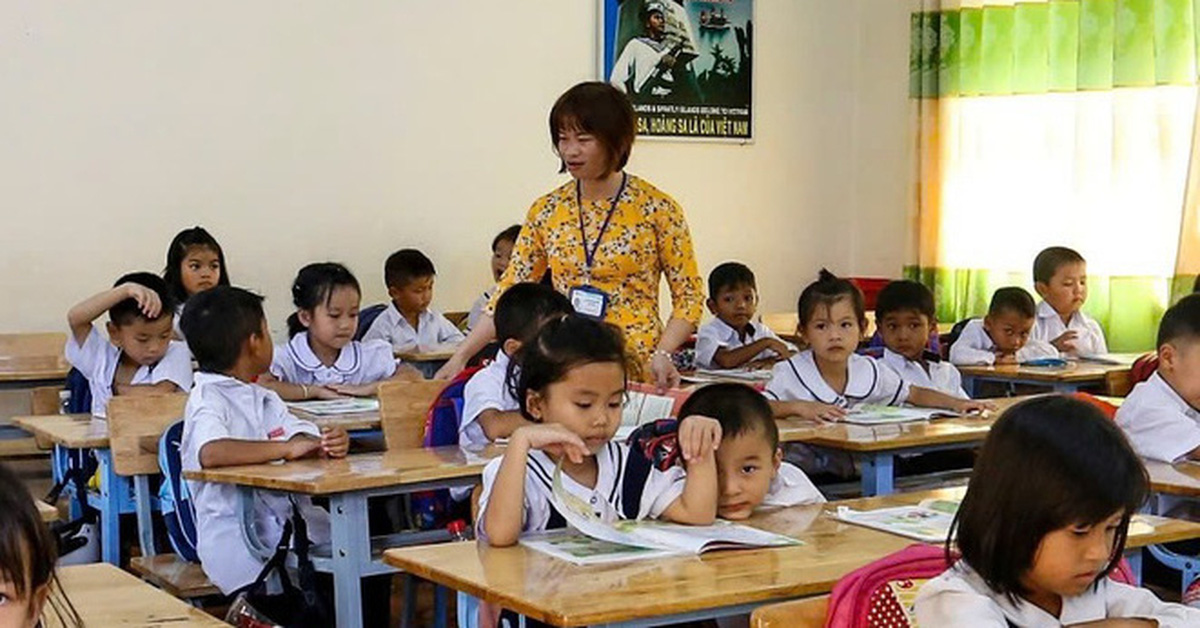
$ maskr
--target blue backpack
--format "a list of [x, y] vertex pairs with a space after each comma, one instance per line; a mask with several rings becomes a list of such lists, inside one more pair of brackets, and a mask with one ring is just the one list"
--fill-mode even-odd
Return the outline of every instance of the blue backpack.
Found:
[[363, 337], [378, 316], [387, 308], [387, 304], [376, 304], [367, 307], [360, 310], [356, 330], [352, 340], [361, 341]]
[[183, 421], [179, 421], [170, 426], [162, 435], [159, 442], [158, 453], [159, 464], [163, 477], [159, 490], [159, 498], [163, 519], [166, 525], [169, 540], [176, 554], [187, 561], [198, 563], [199, 559], [196, 549], [197, 535], [195, 523], [195, 514], [187, 484], [182, 475], [180, 448], [183, 429]]

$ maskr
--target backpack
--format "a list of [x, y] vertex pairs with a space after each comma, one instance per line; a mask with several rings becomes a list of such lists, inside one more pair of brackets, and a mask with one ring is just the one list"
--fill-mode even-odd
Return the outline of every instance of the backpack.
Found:
[[1142, 355], [1135, 360], [1132, 365], [1130, 371], [1130, 384], [1133, 385], [1146, 381], [1156, 372], [1158, 364], [1158, 358], [1157, 353], [1151, 352]]
[[[55, 453], [63, 459], [59, 463], [64, 469], [62, 477], [51, 489], [43, 501], [52, 505], [56, 504], [62, 492], [70, 485], [81, 516], [71, 521], [53, 523], [50, 528], [58, 544], [58, 556], [64, 556], [87, 544], [87, 537], [80, 534], [85, 525], [95, 525], [99, 519], [99, 513], [88, 501], [88, 483], [98, 470], [98, 462], [91, 449], [63, 449], [61, 454]], [[73, 368], [67, 374], [66, 387], [70, 394], [66, 411], [73, 414], [90, 413], [92, 402], [89, 381], [79, 370]]]
[[159, 499], [163, 518], [167, 531], [167, 535], [175, 554], [190, 562], [200, 563], [196, 548], [197, 536], [195, 521], [195, 514], [187, 484], [182, 475], [180, 448], [184, 421], [178, 421], [169, 427], [160, 437], [158, 449], [158, 461], [163, 477], [159, 490]]
[[377, 304], [366, 307], [360, 310], [356, 330], [352, 340], [360, 341], [376, 319], [388, 306], [385, 304]]
[[[475, 373], [481, 370], [482, 366], [465, 369], [456, 375], [434, 400], [427, 412], [422, 447], [434, 447], [459, 444], [459, 432], [466, 384]], [[449, 489], [413, 492], [409, 498], [409, 522], [412, 527], [421, 530], [443, 529], [452, 517], [451, 496]]]

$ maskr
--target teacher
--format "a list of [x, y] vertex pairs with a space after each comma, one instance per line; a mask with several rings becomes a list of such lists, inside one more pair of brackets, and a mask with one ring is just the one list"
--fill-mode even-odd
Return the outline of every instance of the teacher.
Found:
[[[688, 227], [681, 207], [675, 200], [640, 178], [624, 172], [636, 133], [636, 116], [626, 96], [607, 82], [585, 82], [574, 86], [557, 99], [549, 115], [550, 138], [561, 163], [560, 172], [568, 172], [573, 179], [534, 202], [523, 225], [508, 266], [487, 309], [487, 313], [435, 378], [450, 378], [462, 369], [468, 359], [495, 337], [492, 315], [497, 297], [515, 283], [539, 280], [549, 268], [555, 289], [568, 296], [579, 313], [603, 319], [622, 328], [633, 363], [633, 376], [665, 387], [679, 384], [679, 375], [670, 357], [694, 332], [703, 312], [704, 296]], [[673, 308], [665, 328], [660, 319], [658, 291], [662, 275], [667, 279]]]

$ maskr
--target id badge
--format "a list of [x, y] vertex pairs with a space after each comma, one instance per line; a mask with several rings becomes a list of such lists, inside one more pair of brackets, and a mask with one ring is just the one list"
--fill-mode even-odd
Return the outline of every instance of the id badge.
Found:
[[591, 286], [585, 285], [571, 288], [568, 296], [571, 304], [577, 314], [597, 320], [603, 320], [606, 313], [609, 297], [608, 293]]

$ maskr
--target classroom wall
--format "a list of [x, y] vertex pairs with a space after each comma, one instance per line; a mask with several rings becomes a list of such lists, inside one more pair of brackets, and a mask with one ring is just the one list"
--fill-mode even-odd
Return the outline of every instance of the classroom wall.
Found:
[[[131, 269], [161, 270], [169, 238], [180, 228], [202, 223], [224, 244], [234, 282], [266, 294], [273, 330], [282, 331], [293, 273], [305, 262], [328, 259], [346, 262], [362, 280], [367, 303], [383, 299], [382, 261], [393, 249], [415, 245], [431, 255], [439, 270], [435, 306], [463, 310], [490, 281], [487, 249], [494, 232], [522, 219], [532, 200], [562, 182], [548, 139], [545, 116], [555, 97], [571, 84], [596, 76], [596, 3], [591, 0], [504, 2], [429, 0], [333, 2], [314, 0], [60, 3], [14, 0], [0, 4], [0, 266], [4, 289], [0, 331], [62, 329], [66, 308]], [[725, 259], [741, 259], [757, 270], [764, 311], [791, 309], [799, 289], [823, 265], [845, 274], [896, 275], [902, 266], [908, 175], [908, 6], [894, 0], [759, 0], [756, 11], [756, 140], [750, 145], [641, 141], [628, 168], [675, 196], [686, 209], [703, 273]]]

